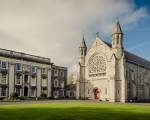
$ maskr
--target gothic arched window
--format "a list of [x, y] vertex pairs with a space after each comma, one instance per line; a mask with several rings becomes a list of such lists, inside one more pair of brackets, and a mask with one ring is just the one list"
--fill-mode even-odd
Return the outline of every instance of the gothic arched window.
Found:
[[93, 56], [89, 59], [88, 66], [89, 77], [102, 76], [106, 74], [106, 61], [105, 57], [99, 54], [95, 54], [97, 55]]

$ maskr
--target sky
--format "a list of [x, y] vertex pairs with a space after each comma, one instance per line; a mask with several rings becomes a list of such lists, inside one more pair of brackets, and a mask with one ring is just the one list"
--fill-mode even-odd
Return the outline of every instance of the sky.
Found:
[[77, 62], [78, 54], [78, 48], [82, 39], [83, 34], [84, 34], [88, 48], [94, 40], [98, 31], [101, 38], [107, 42], [111, 42], [111, 35], [116, 19], [119, 18], [122, 28], [124, 35], [124, 48], [138, 55], [150, 60], [150, 0], [0, 0], [0, 48], [8, 49], [40, 56], [51, 58], [52, 62], [53, 62], [57, 65], [68, 67], [69, 70], [73, 72], [75, 70], [75, 66]]

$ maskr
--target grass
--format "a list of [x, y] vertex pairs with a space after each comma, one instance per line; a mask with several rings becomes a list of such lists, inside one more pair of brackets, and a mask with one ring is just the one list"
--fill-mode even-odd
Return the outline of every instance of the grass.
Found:
[[150, 120], [150, 104], [129, 104], [113, 103], [89, 102], [68, 101], [67, 101], [65, 102], [56, 102], [48, 103], [30, 104], [26, 103], [24, 104], [4, 105], [0, 105], [0, 120], [130, 120], [128, 119], [135, 120]]

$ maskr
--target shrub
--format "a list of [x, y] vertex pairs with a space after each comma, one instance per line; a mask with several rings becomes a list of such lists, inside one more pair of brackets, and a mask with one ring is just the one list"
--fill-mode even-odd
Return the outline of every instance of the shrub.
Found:
[[41, 93], [40, 97], [43, 98], [47, 98], [47, 94], [43, 93]]
[[25, 100], [25, 97], [19, 97], [20, 100]]
[[3, 100], [5, 98], [0, 98], [0, 100]]
[[19, 98], [18, 97], [18, 94], [14, 92], [10, 94], [10, 98], [15, 99]]

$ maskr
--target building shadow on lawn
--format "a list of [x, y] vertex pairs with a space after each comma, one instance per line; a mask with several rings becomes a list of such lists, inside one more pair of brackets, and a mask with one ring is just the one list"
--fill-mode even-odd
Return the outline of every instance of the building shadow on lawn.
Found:
[[119, 110], [107, 108], [81, 107], [63, 108], [40, 108], [36, 107], [38, 108], [24, 108], [10, 109], [6, 109], [0, 108], [0, 120], [125, 120], [129, 119], [136, 120], [149, 120], [150, 118], [150, 113], [139, 112], [133, 111], [128, 111], [124, 109], [123, 110], [117, 109]]

